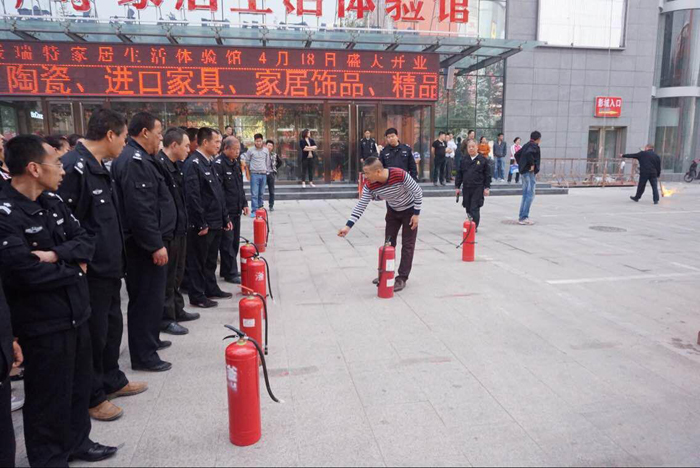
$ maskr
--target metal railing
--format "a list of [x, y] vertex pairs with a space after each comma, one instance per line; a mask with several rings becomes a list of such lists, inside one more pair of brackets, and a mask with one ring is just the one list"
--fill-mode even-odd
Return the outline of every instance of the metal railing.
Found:
[[560, 186], [594, 186], [599, 187], [636, 185], [639, 177], [638, 162], [634, 160], [617, 158], [611, 159], [552, 158], [542, 158], [541, 167], [538, 177], [538, 181], [545, 182]]

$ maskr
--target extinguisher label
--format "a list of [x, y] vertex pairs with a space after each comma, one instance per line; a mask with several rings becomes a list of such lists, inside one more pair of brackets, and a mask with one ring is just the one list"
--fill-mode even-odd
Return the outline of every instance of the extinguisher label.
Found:
[[385, 270], [388, 271], [394, 271], [395, 269], [395, 261], [394, 259], [390, 259], [386, 261], [386, 265]]
[[255, 319], [243, 319], [243, 327], [248, 328], [250, 328], [255, 327]]
[[391, 278], [387, 280], [387, 287], [393, 287], [395, 283], [395, 279], [393, 278]]
[[264, 281], [264, 274], [261, 272], [257, 272], [255, 276], [255, 281]]
[[248, 263], [247, 262], [247, 259], [242, 257], [241, 259], [241, 263], [244, 264]]
[[229, 387], [233, 392], [237, 392], [238, 388], [238, 372], [236, 366], [227, 365], [227, 378]]

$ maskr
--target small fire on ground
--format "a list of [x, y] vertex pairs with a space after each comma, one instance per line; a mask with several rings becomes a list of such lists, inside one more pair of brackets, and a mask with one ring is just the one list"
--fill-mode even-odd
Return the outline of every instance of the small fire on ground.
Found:
[[673, 188], [669, 189], [662, 187], [662, 193], [663, 197], [671, 197], [677, 193], [678, 193], [678, 190], [674, 189]]

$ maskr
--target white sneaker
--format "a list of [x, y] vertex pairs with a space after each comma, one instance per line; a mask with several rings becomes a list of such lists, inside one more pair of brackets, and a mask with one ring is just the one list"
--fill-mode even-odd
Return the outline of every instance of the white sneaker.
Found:
[[23, 396], [19, 396], [19, 394], [13, 391], [11, 394], [11, 410], [12, 412], [20, 410], [23, 406], [25, 402], [25, 398]]
[[302, 182], [302, 188], [305, 189], [306, 187], [306, 183], [304, 182]]
[[316, 186], [312, 183], [314, 182], [311, 182], [309, 183], [310, 187], [315, 188]]
[[519, 220], [518, 224], [523, 225], [534, 225], [535, 223], [528, 218], [525, 219], [520, 221]]

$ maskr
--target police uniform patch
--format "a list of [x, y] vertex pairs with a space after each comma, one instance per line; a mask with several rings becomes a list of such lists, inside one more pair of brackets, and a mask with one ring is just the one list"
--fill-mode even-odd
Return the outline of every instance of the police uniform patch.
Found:
[[64, 222], [64, 218], [62, 218], [56, 221], [58, 222], [55, 224], [59, 225], [62, 225]]
[[32, 227], [25, 229], [25, 233], [30, 234], [35, 234], [42, 231], [44, 227], [40, 226], [34, 226], [36, 227]]
[[53, 192], [47, 192], [48, 195], [52, 197], [56, 198], [63, 202], [63, 199], [57, 194]]
[[140, 152], [138, 151], [134, 153], [133, 158], [133, 159], [138, 160], [142, 160], [142, 156]]
[[7, 215], [11, 214], [11, 210], [8, 206], [2, 205], [4, 206], [0, 206], [0, 211], [4, 212]]
[[199, 160], [197, 159], [193, 159], [193, 163], [198, 164], [199, 164]]
[[103, 193], [103, 190], [99, 189], [97, 189], [92, 192], [95, 195], [99, 195]]
[[217, 159], [216, 162], [217, 164], [221, 164], [221, 160], [219, 159]]

